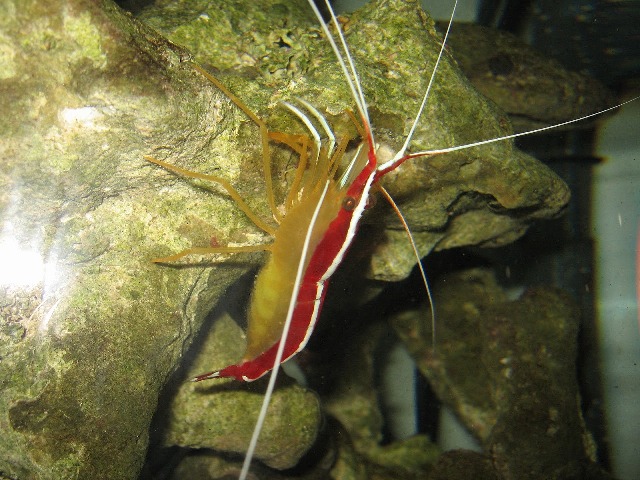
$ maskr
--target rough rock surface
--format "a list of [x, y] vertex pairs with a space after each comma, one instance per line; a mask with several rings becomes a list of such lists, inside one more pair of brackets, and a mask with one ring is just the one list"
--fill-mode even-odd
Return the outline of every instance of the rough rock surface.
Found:
[[[546, 58], [512, 34], [468, 23], [456, 23], [452, 29], [448, 44], [457, 62], [478, 91], [495, 102], [509, 117], [515, 130], [526, 131], [578, 118], [612, 107], [616, 103], [613, 94], [597, 80], [562, 68], [556, 61]], [[441, 31], [447, 26], [438, 22]], [[567, 128], [579, 126], [574, 124]]]
[[608, 478], [595, 464], [595, 447], [582, 419], [576, 371], [577, 343], [579, 313], [573, 302], [564, 294], [552, 289], [538, 288], [527, 291], [519, 299], [510, 301], [489, 270], [471, 269], [444, 276], [435, 288], [434, 296], [438, 309], [438, 325], [435, 354], [432, 348], [430, 332], [424, 335], [425, 324], [423, 311], [401, 313], [392, 321], [399, 335], [403, 338], [422, 373], [426, 376], [442, 401], [451, 408], [480, 442], [496, 472], [503, 478], [533, 479]]

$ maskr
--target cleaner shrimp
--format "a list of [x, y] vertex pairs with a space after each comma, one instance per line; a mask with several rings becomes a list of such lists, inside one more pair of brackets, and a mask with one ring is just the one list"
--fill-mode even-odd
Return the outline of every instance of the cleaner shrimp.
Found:
[[[312, 138], [268, 131], [265, 123], [219, 81], [198, 65], [193, 66], [229, 97], [260, 129], [265, 179], [271, 212], [280, 225], [276, 229], [253, 212], [231, 185], [222, 178], [188, 171], [149, 156], [147, 160], [179, 175], [210, 181], [221, 185], [257, 227], [274, 236], [274, 243], [259, 246], [192, 248], [167, 257], [159, 258], [155, 262], [173, 262], [189, 254], [232, 253], [267, 251], [270, 258], [257, 277], [249, 310], [248, 344], [245, 354], [239, 363], [194, 377], [194, 381], [223, 377], [229, 377], [244, 381], [253, 381], [272, 371], [264, 400], [239, 478], [246, 479], [281, 364], [304, 348], [313, 330], [324, 300], [329, 281], [352, 242], [371, 193], [376, 188], [390, 199], [379, 183], [382, 178], [410, 159], [433, 156], [467, 149], [550, 129], [592, 117], [596, 114], [527, 132], [507, 135], [446, 148], [408, 153], [415, 132], [428, 100], [449, 33], [447, 29], [425, 93], [403, 144], [395, 154], [386, 160], [380, 159], [362, 86], [340, 24], [328, 2], [326, 6], [337, 36], [332, 34], [314, 3], [309, 1], [326, 38], [331, 44], [355, 103], [357, 118], [352, 118], [363, 139], [356, 152], [345, 167], [342, 161], [351, 138], [343, 137], [338, 140], [319, 110], [303, 99], [284, 104], [307, 128]], [[299, 157], [294, 182], [285, 201], [285, 214], [281, 214], [275, 204], [271, 179], [269, 142], [280, 142], [292, 149]], [[428, 295], [428, 284], [415, 246], [412, 242]], [[455, 15], [456, 1], [452, 9], [451, 21]]]

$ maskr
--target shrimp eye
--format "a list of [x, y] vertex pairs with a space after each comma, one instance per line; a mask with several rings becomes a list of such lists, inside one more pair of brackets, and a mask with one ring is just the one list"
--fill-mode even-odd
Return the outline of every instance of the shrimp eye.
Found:
[[346, 197], [345, 197], [342, 203], [342, 208], [347, 211], [353, 211], [355, 208], [357, 203], [355, 198], [350, 196]]

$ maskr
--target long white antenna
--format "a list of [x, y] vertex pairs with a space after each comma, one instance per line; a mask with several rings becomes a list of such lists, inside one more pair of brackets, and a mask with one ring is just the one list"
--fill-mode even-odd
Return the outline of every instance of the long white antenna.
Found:
[[313, 0], [307, 0], [315, 14], [325, 35], [327, 38], [334, 52], [343, 72], [359, 112], [369, 128], [370, 126], [369, 117], [366, 102], [352, 58], [346, 45], [342, 31], [332, 8], [327, 0], [325, 2], [330, 12], [333, 21], [336, 26], [340, 40], [349, 63], [349, 69], [347, 66], [340, 50], [323, 19], [321, 14]]
[[364, 95], [358, 73], [351, 54], [343, 34], [342, 28], [338, 21], [331, 4], [329, 0], [325, 0], [325, 3], [330, 14], [335, 28], [337, 32], [351, 71], [353, 80], [354, 80], [361, 102], [363, 106], [367, 125], [370, 125], [366, 103], [366, 99]]
[[429, 85], [427, 85], [427, 90], [422, 98], [422, 102], [407, 136], [401, 149], [397, 152], [393, 158], [378, 167], [379, 170], [384, 170], [395, 164], [403, 157], [404, 157], [415, 132], [427, 102], [434, 81], [445, 49], [451, 28], [458, 4], [458, 0], [455, 0], [447, 28], [441, 43], [437, 58], [429, 79]]
[[408, 134], [402, 147], [391, 161], [393, 163], [397, 161], [404, 156], [407, 149], [411, 141], [421, 116], [425, 107], [438, 70], [438, 67], [444, 52], [457, 7], [458, 0], [455, 0], [454, 4], [445, 34], [443, 38], [437, 58], [431, 74], [429, 82], [426, 91], [411, 128], [409, 134]]
[[238, 480], [246, 480], [258, 440], [263, 427], [268, 409], [283, 356], [287, 337], [290, 329], [297, 300], [298, 295], [304, 274], [305, 261], [308, 254], [313, 229], [329, 187], [330, 181], [328, 180], [325, 184], [324, 189], [312, 216], [305, 238], [297, 270], [287, 314], [278, 348], [261, 408], [244, 460], [240, 475]]
[[428, 150], [409, 154], [404, 157], [404, 160], [417, 157], [430, 155], [443, 154], [466, 149], [487, 144], [494, 143], [499, 141], [511, 139], [544, 131], [560, 127], [566, 125], [578, 122], [594, 117], [619, 108], [625, 105], [640, 99], [640, 95], [609, 108], [571, 120], [552, 125], [539, 128], [527, 131], [485, 140], [457, 146], [440, 149]]

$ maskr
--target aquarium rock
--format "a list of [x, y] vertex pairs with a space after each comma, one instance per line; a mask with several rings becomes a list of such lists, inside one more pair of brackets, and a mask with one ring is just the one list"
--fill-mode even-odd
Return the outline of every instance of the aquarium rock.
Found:
[[557, 290], [542, 287], [528, 290], [518, 300], [508, 300], [506, 292], [499, 287], [492, 273], [483, 269], [471, 269], [444, 275], [434, 288], [434, 299], [438, 307], [438, 316], [435, 354], [432, 348], [431, 331], [425, 331], [424, 312], [408, 310], [397, 315], [393, 321], [396, 329], [439, 398], [451, 409], [480, 443], [485, 454], [501, 478], [532, 479], [609, 478], [595, 463], [595, 444], [584, 424], [581, 412], [576, 366], [579, 313], [573, 301], [565, 294]]

